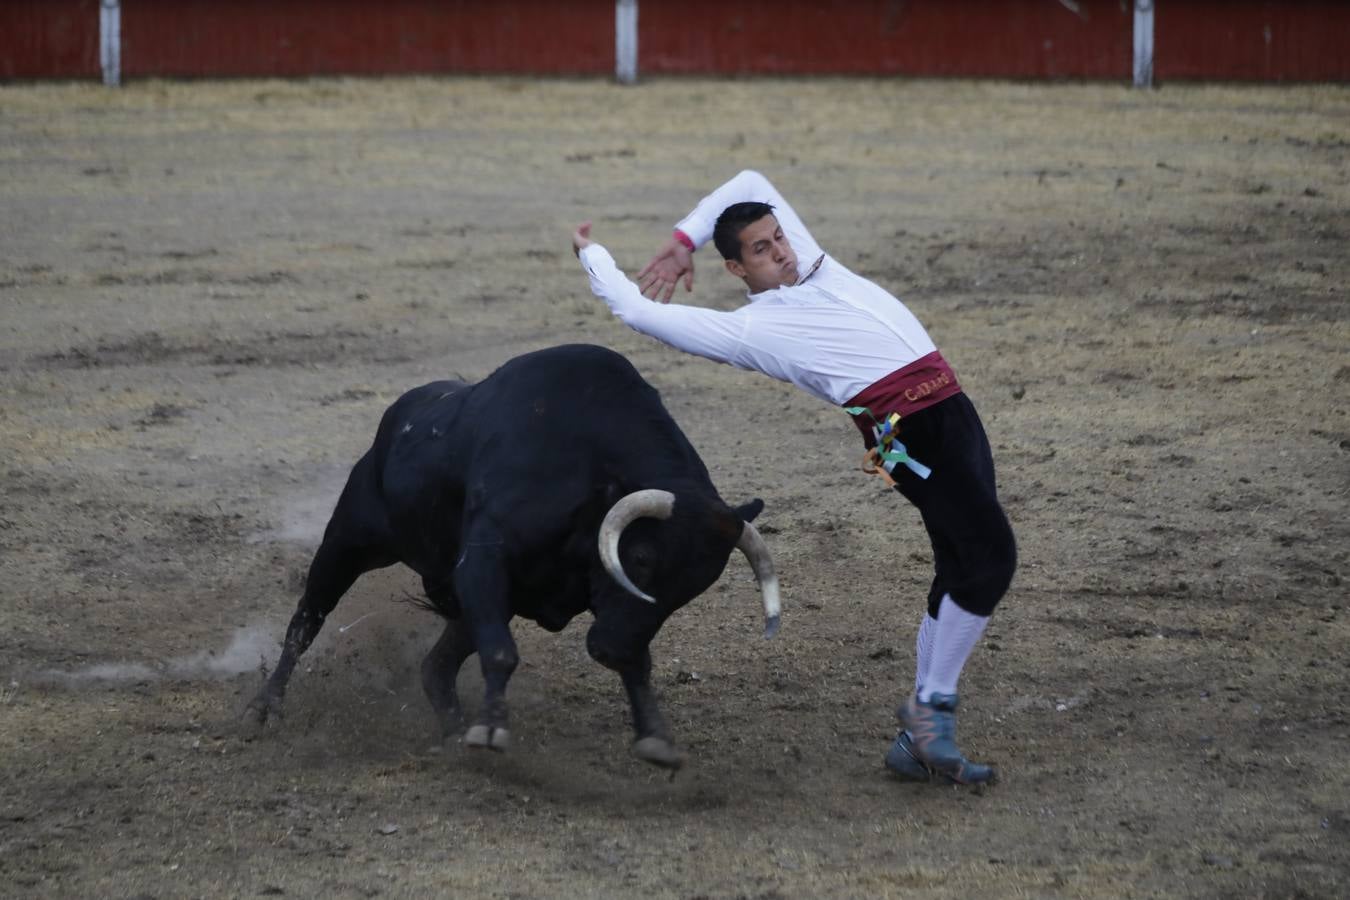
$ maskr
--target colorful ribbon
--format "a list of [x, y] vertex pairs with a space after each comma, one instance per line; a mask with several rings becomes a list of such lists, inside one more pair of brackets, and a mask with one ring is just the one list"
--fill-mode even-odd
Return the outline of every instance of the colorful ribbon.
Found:
[[[869, 474], [880, 473], [883, 469], [887, 473], [892, 472], [897, 464], [902, 464], [921, 479], [927, 479], [931, 474], [931, 468], [912, 458], [908, 453], [904, 444], [897, 439], [897, 431], [901, 416], [897, 413], [891, 413], [884, 422], [878, 422], [873, 413], [866, 407], [845, 407], [844, 411], [853, 416], [865, 414], [874, 422], [873, 430], [878, 445], [867, 452], [863, 464], [863, 470]], [[880, 460], [881, 468], [869, 468], [869, 463], [875, 464]], [[887, 475], [887, 480], [894, 484], [893, 480]]]

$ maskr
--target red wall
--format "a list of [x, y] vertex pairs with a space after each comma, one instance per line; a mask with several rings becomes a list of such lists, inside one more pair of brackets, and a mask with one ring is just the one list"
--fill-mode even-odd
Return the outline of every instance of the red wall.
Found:
[[0, 79], [73, 78], [101, 77], [99, 62], [99, 0], [0, 0]]
[[1286, 0], [1282, 2], [1224, 2], [1220, 0], [1157, 0], [1155, 18], [1155, 75], [1158, 81], [1200, 79], [1246, 81], [1350, 81], [1350, 3], [1343, 0]]
[[180, 0], [123, 0], [123, 71], [126, 76], [305, 76], [329, 74], [378, 74], [469, 72], [538, 72], [597, 75], [614, 71], [614, 0], [480, 0]]
[[[1132, 68], [1133, 0], [773, 0], [639, 0], [639, 74], [856, 74], [1129, 80]], [[609, 75], [614, 72], [614, 0], [122, 0], [122, 71], [125, 77], [311, 76], [336, 74], [483, 73]], [[1350, 0], [1157, 0], [1154, 70], [1157, 80], [1350, 81]], [[0, 78], [98, 78], [98, 0], [0, 0]]]
[[1057, 0], [1011, 3], [1006, 0], [963, 0], [959, 2], [897, 2], [893, 0], [865, 0], [807, 3], [705, 0], [649, 1], [639, 5], [639, 71], [645, 73], [782, 73], [889, 74], [1025, 78], [1129, 78], [1132, 70], [1132, 3], [1122, 8], [1121, 0], [1077, 0], [1078, 14]]

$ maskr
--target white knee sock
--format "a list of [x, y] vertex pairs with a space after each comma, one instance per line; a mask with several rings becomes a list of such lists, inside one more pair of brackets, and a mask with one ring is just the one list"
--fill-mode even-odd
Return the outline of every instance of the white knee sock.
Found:
[[927, 702], [933, 693], [955, 694], [963, 666], [987, 625], [988, 617], [978, 616], [959, 608], [949, 595], [943, 595], [934, 632], [931, 657], [918, 692], [919, 700]]
[[916, 695], [922, 692], [926, 681], [926, 677], [932, 655], [933, 639], [938, 621], [926, 613], [916, 636], [916, 655], [915, 688]]

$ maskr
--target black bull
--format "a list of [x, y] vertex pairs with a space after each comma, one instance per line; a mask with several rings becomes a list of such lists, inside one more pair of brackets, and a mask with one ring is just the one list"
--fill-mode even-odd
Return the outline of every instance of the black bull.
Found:
[[515, 357], [477, 385], [443, 380], [411, 390], [385, 411], [373, 445], [353, 468], [310, 567], [305, 591], [289, 624], [278, 666], [247, 709], [257, 725], [279, 711], [294, 666], [346, 591], [362, 573], [401, 562], [421, 575], [428, 605], [446, 619], [444, 632], [422, 663], [422, 680], [444, 739], [463, 728], [455, 680], [466, 657], [477, 651], [486, 685], [482, 706], [463, 740], [469, 746], [504, 750], [509, 741], [505, 688], [519, 658], [508, 624], [517, 615], [557, 632], [582, 611], [594, 613], [586, 644], [592, 658], [619, 673], [630, 700], [639, 758], [677, 768], [684, 758], [675, 747], [650, 685], [650, 643], [668, 616], [714, 584], [736, 548], [747, 554], [762, 589], [768, 635], [778, 627], [778, 585], [769, 554], [751, 522], [764, 506], [758, 499], [734, 509], [720, 499], [700, 458], [652, 389], [625, 358], [604, 348], [574, 344]]

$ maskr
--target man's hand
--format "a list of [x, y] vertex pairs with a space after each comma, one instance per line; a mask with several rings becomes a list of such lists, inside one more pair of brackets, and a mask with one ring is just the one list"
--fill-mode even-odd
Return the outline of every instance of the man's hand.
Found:
[[592, 243], [589, 237], [592, 226], [591, 222], [587, 221], [579, 225], [573, 234], [572, 241], [575, 255], [579, 256], [580, 251]]
[[686, 292], [691, 291], [694, 271], [692, 252], [679, 240], [672, 236], [658, 251], [652, 259], [638, 274], [638, 282], [641, 293], [650, 299], [666, 303], [670, 301], [677, 283], [683, 278]]

